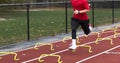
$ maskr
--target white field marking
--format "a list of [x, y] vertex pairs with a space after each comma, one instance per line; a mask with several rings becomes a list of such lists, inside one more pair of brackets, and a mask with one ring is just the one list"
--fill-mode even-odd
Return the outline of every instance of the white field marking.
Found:
[[111, 54], [116, 55], [120, 55], [120, 52], [105, 52], [105, 54]]
[[96, 57], [105, 53], [113, 50], [120, 47], [120, 45], [119, 45], [117, 46], [116, 46], [112, 48], [102, 52], [89, 57], [79, 61], [75, 62], [76, 63], [80, 63], [93, 58]]
[[[40, 58], [39, 57], [25, 61], [21, 62], [23, 63], [26, 63], [37, 60], [38, 59]], [[56, 52], [50, 54], [56, 54], [64, 52], [69, 50], [70, 49], [66, 49]], [[93, 42], [90, 42], [82, 44], [80, 45], [86, 45], [90, 44], [95, 43], [95, 41], [91, 41]], [[107, 36], [107, 37], [112, 38], [113, 38], [113, 35], [109, 36]], [[105, 38], [106, 38], [106, 37], [105, 37]]]

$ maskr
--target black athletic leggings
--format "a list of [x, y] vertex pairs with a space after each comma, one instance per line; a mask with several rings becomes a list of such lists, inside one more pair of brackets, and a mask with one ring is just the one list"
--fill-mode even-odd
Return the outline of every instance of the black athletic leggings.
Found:
[[80, 24], [81, 26], [81, 27], [86, 35], [88, 35], [90, 33], [89, 24], [89, 20], [79, 20], [75, 18], [72, 17], [71, 19], [71, 23], [72, 33], [72, 39], [76, 39], [76, 33], [77, 29], [79, 26]]

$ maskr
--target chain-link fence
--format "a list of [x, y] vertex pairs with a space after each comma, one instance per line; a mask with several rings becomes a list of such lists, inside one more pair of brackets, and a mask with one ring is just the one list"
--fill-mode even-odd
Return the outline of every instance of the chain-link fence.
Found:
[[[30, 3], [12, 4], [0, 4], [0, 41], [1, 45], [5, 45], [14, 43], [21, 42], [27, 40], [32, 40], [47, 36], [54, 36], [58, 34], [70, 32], [71, 31], [70, 20], [72, 16], [73, 11], [71, 5], [69, 1], [64, 1], [62, 2], [53, 2], [35, 3]], [[90, 19], [90, 23], [92, 23], [94, 27], [103, 25], [116, 23], [120, 21], [120, 17], [119, 12], [120, 7], [119, 5], [120, 1], [89, 1], [89, 2], [91, 5], [91, 10], [88, 14]]]

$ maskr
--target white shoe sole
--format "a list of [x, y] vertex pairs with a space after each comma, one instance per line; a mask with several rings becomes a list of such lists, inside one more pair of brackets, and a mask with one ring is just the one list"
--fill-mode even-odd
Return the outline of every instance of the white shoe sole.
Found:
[[73, 46], [69, 47], [69, 49], [75, 50], [77, 47], [78, 46]]

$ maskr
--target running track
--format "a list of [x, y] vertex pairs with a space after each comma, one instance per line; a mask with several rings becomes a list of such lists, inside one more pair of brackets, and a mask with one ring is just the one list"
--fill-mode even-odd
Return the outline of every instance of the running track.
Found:
[[[71, 39], [66, 40], [66, 43], [63, 43], [61, 39], [61, 41], [56, 41], [52, 43], [53, 45], [54, 50], [52, 51], [50, 50], [50, 46], [44, 45], [45, 46], [40, 46], [38, 50], [35, 50], [33, 47], [25, 49], [21, 51], [16, 52], [17, 54], [17, 58], [21, 59], [17, 61], [16, 61], [12, 58], [14, 58], [14, 55], [9, 54], [1, 56], [2, 58], [1, 60], [0, 58], [0, 63], [40, 63], [38, 60], [41, 55], [44, 54], [51, 54], [58, 55], [62, 58], [59, 59], [63, 62], [61, 63], [119, 63], [120, 61], [120, 36], [118, 35], [120, 35], [119, 33], [115, 39], [114, 36], [114, 31], [109, 30], [104, 32], [100, 31], [99, 34], [100, 32], [100, 38], [111, 38], [113, 43], [113, 45], [110, 44], [110, 40], [102, 40], [98, 41], [99, 43], [100, 44], [95, 44], [95, 42], [98, 37], [98, 35], [96, 34], [92, 34], [86, 37], [84, 36], [79, 36], [79, 40], [80, 44], [78, 45], [88, 45], [92, 47], [92, 51], [94, 52], [90, 53], [88, 52], [88, 48], [82, 47], [78, 47], [76, 50], [76, 52], [73, 52], [67, 48], [71, 45], [68, 45], [71, 43]], [[50, 56], [42, 58], [43, 62], [40, 62], [43, 63], [58, 63], [58, 59], [57, 57]], [[120, 30], [117, 30], [117, 32], [120, 32]]]

